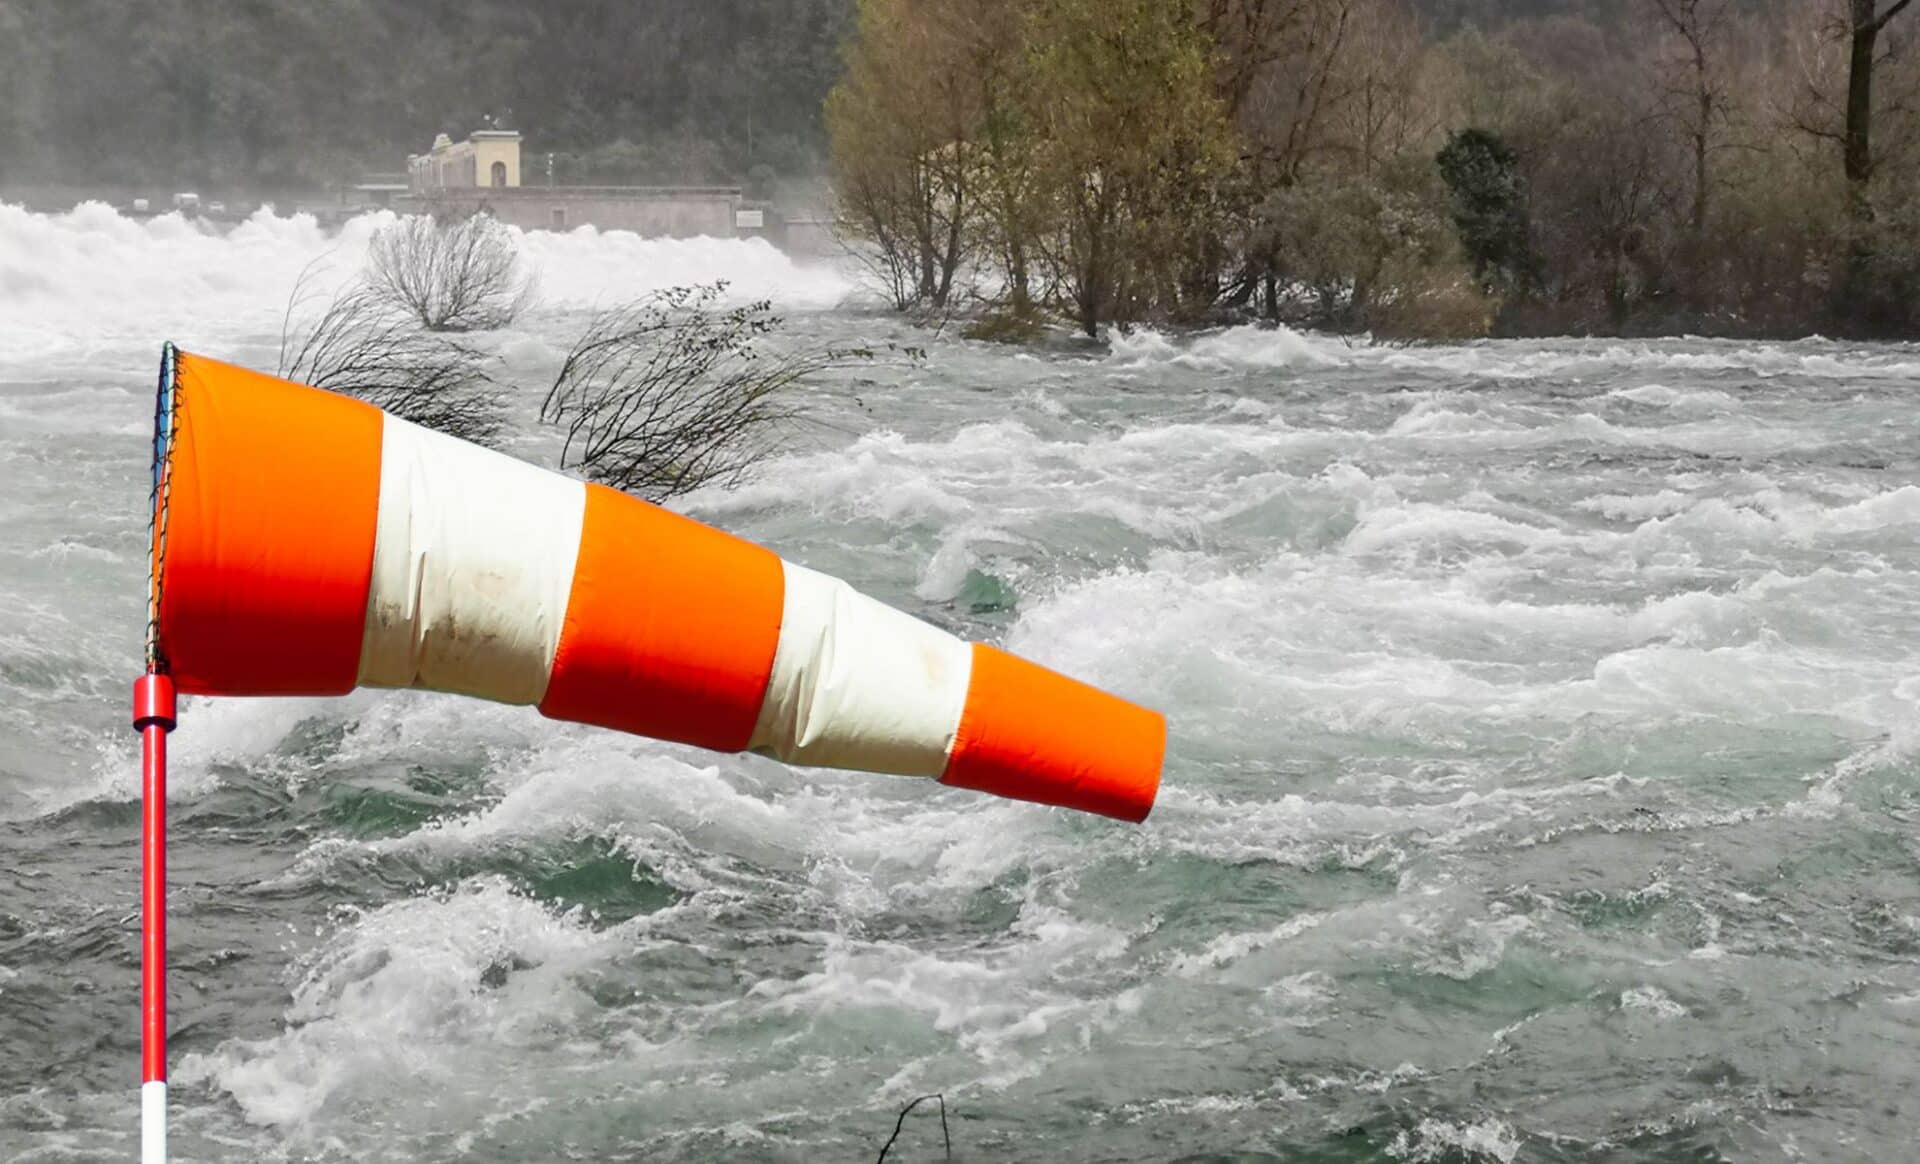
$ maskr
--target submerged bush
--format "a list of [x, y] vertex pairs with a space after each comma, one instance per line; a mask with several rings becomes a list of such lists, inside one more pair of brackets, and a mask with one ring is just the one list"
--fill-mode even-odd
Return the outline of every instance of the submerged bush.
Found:
[[1394, 293], [1373, 302], [1365, 315], [1369, 330], [1381, 339], [1438, 342], [1485, 338], [1493, 326], [1497, 303], [1465, 268], [1425, 267], [1393, 276]]
[[534, 299], [534, 281], [524, 272], [511, 232], [491, 216], [482, 214], [454, 220], [425, 215], [405, 217], [377, 232], [369, 244], [367, 286], [373, 294], [413, 316], [430, 332], [460, 332], [497, 329], [509, 325]]
[[1041, 339], [1047, 332], [1047, 321], [1040, 312], [1032, 308], [1024, 310], [1009, 308], [988, 311], [967, 325], [962, 332], [964, 338], [992, 342], [1014, 344], [1027, 344]]
[[1456, 339], [1486, 335], [1497, 304], [1477, 282], [1448, 220], [1446, 192], [1433, 163], [1417, 159], [1400, 159], [1369, 178], [1317, 179], [1274, 193], [1263, 206], [1260, 223], [1277, 272], [1294, 292], [1281, 312], [1298, 324], [1372, 331], [1391, 338]]
[[794, 353], [768, 353], [761, 345], [782, 323], [765, 301], [724, 309], [717, 305], [724, 283], [695, 288], [673, 288], [597, 315], [568, 354], [542, 406], [541, 418], [566, 430], [560, 463], [602, 483], [657, 503], [708, 484], [735, 485], [775, 451], [780, 436], [806, 414], [806, 405], [792, 390], [804, 377], [872, 355], [864, 350], [813, 349]]

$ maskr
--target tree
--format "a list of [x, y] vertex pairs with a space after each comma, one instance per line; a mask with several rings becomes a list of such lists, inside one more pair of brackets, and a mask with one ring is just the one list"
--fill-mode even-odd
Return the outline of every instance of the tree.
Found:
[[861, 0], [857, 38], [849, 48], [847, 74], [826, 105], [837, 190], [845, 214], [897, 306], [947, 306], [957, 291], [959, 274], [977, 260], [998, 261], [1011, 307], [1023, 313], [1033, 297], [1035, 267], [1044, 266], [1069, 301], [1066, 308], [1089, 335], [1102, 323], [1191, 313], [1212, 306], [1222, 248], [1222, 183], [1234, 164], [1230, 132], [1215, 94], [1209, 41], [1189, 11], [1163, 0], [988, 0], [963, 6], [920, 0]]
[[846, 73], [825, 104], [836, 193], [847, 230], [874, 248], [870, 259], [899, 309], [921, 303], [944, 309], [954, 291], [955, 279], [975, 249], [975, 133], [978, 97], [964, 49], [966, 22], [960, 7], [923, 0], [860, 0], [856, 38], [849, 47]]
[[1705, 233], [1710, 193], [1709, 159], [1718, 125], [1725, 120], [1724, 94], [1711, 57], [1729, 11], [1729, 0], [1652, 0], [1660, 18], [1678, 40], [1683, 58], [1684, 83], [1670, 86], [1666, 94], [1675, 109], [1673, 114], [1690, 142], [1693, 162], [1693, 173], [1690, 227], [1696, 241]]
[[1041, 146], [1030, 96], [1034, 79], [1026, 38], [1029, 0], [979, 0], [965, 7], [972, 13], [966, 40], [970, 68], [977, 81], [977, 146], [974, 156], [983, 225], [1005, 273], [1008, 305], [1016, 318], [1024, 318], [1033, 309], [1036, 255], [1041, 240], [1053, 227], [1053, 209], [1039, 169]]
[[1457, 235], [1481, 285], [1489, 290], [1511, 290], [1523, 288], [1529, 280], [1531, 262], [1528, 250], [1523, 184], [1515, 152], [1499, 137], [1482, 129], [1467, 129], [1451, 134], [1435, 161], [1449, 192], [1450, 211]]
[[1035, 78], [1032, 89], [1043, 179], [1060, 208], [1060, 228], [1049, 242], [1050, 258], [1062, 276], [1076, 323], [1091, 336], [1104, 321], [1126, 322], [1182, 307], [1182, 269], [1216, 233], [1217, 194], [1235, 159], [1225, 112], [1215, 93], [1211, 44], [1186, 8], [1153, 0], [1036, 0], [1031, 36]]
[[1642, 308], [1669, 302], [1685, 181], [1668, 138], [1657, 132], [1658, 114], [1639, 92], [1595, 102], [1571, 129], [1578, 135], [1555, 154], [1530, 192], [1548, 202], [1537, 232], [1544, 264], [1555, 268], [1558, 296], [1575, 310], [1576, 326], [1622, 332]]
[[[1920, 214], [1920, 54], [1907, 53], [1900, 17], [1912, 0], [1755, 0], [1586, 0], [1423, 3], [1400, 0], [1053, 0], [861, 0], [876, 41], [852, 49], [847, 92], [859, 90], [863, 53], [893, 62], [889, 82], [864, 91], [857, 127], [870, 143], [898, 134], [911, 148], [869, 151], [871, 190], [905, 192], [896, 246], [905, 298], [926, 302], [943, 254], [964, 254], [956, 287], [1063, 311], [1085, 331], [1140, 320], [1194, 320], [1244, 310], [1331, 325], [1424, 334], [1468, 331], [1498, 299], [1503, 327], [1536, 330], [1792, 332], [1920, 327], [1906, 303], [1920, 286]], [[925, 246], [930, 219], [951, 228], [963, 247]], [[930, 201], [916, 173], [939, 175], [949, 192]]]
[[[1217, 69], [1242, 141], [1251, 200], [1270, 209], [1291, 204], [1282, 195], [1296, 184], [1311, 183], [1323, 190], [1353, 190], [1369, 185], [1370, 176], [1407, 152], [1429, 150], [1448, 117], [1449, 105], [1438, 84], [1444, 72], [1408, 5], [1399, 0], [1208, 0], [1207, 26], [1218, 42]], [[1258, 298], [1268, 316], [1281, 314], [1276, 225], [1254, 216], [1241, 271], [1227, 299], [1237, 304]], [[1322, 182], [1323, 172], [1340, 177]]]
[[1880, 0], [1849, 0], [1847, 89], [1842, 162], [1848, 189], [1848, 206], [1853, 228], [1842, 286], [1842, 312], [1859, 315], [1870, 295], [1871, 266], [1875, 255], [1870, 233], [1875, 219], [1871, 188], [1875, 167], [1872, 139], [1874, 110], [1873, 87], [1878, 39], [1885, 26], [1909, 6], [1913, 0], [1895, 0], [1883, 9]]
[[737, 181], [762, 162], [786, 174], [813, 174], [821, 158], [820, 101], [837, 76], [852, 7], [850, 0], [715, 0], [669, 4], [595, 0], [540, 5], [511, 0], [422, 3], [417, 0], [349, 0], [320, 4], [270, 0], [236, 5], [215, 0], [4, 0], [0, 15], [0, 140], [31, 147], [4, 153], [10, 181], [166, 184], [240, 197], [356, 179], [364, 170], [390, 171], [442, 129], [456, 134], [478, 127], [483, 114], [512, 108], [533, 149], [577, 157], [629, 135], [646, 170], [614, 174], [612, 181]]
[[1911, 4], [1912, 0], [1894, 0], [1888, 7], [1880, 9], [1881, 0], [1849, 0], [1849, 56], [1843, 167], [1849, 186], [1856, 194], [1861, 213], [1871, 217], [1871, 206], [1866, 200], [1866, 189], [1873, 176], [1874, 158], [1871, 142], [1874, 109], [1873, 84], [1878, 37], [1888, 24]]
[[1328, 110], [1330, 147], [1343, 155], [1345, 165], [1358, 168], [1363, 174], [1373, 173], [1396, 158], [1434, 142], [1448, 112], [1432, 86], [1432, 54], [1412, 13], [1400, 0], [1360, 0], [1354, 4], [1335, 67], [1334, 90]]
[[[1356, 0], [1264, 0], [1225, 0], [1221, 10], [1236, 17], [1223, 22], [1231, 29], [1220, 68], [1229, 78], [1235, 122], [1247, 140], [1262, 185], [1285, 187], [1298, 179], [1311, 160], [1325, 151], [1328, 108], [1337, 95], [1336, 79], [1354, 22]], [[1215, 35], [1225, 32], [1214, 23]]]
[[[719, 303], [725, 284], [676, 288], [597, 314], [571, 346], [541, 406], [540, 419], [565, 429], [559, 467], [658, 503], [706, 485], [735, 486], [776, 450], [809, 407], [794, 389], [814, 374], [873, 358], [867, 349], [764, 350], [782, 323], [765, 301], [722, 309]], [[282, 332], [278, 376], [354, 396], [408, 421], [475, 443], [494, 446], [506, 423], [506, 396], [491, 374], [492, 358], [474, 347], [424, 329], [417, 319], [365, 284], [348, 285], [316, 314], [302, 318], [304, 276], [290, 300]]]
[[506, 327], [533, 301], [533, 280], [522, 271], [518, 250], [509, 230], [489, 215], [477, 214], [454, 222], [428, 215], [409, 216], [378, 230], [369, 244], [367, 277], [370, 290], [391, 304], [412, 314], [430, 332], [462, 332]]
[[505, 397], [490, 373], [491, 358], [473, 347], [424, 331], [415, 317], [394, 307], [390, 300], [364, 285], [353, 285], [331, 298], [317, 316], [296, 318], [305, 298], [297, 285], [289, 304], [282, 331], [277, 376], [360, 398], [400, 418], [475, 443], [492, 447], [505, 423]]
[[806, 377], [871, 355], [865, 351], [829, 349], [770, 355], [761, 345], [782, 323], [765, 301], [721, 310], [718, 304], [724, 284], [674, 289], [598, 314], [569, 351], [542, 405], [540, 419], [565, 429], [560, 467], [581, 470], [588, 478], [657, 503], [708, 484], [736, 485], [776, 449], [780, 435], [807, 414], [805, 404], [792, 390]]

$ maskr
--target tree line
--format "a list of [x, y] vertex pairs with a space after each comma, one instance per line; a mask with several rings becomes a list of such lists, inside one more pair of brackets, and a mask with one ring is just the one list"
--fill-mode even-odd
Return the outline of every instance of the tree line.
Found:
[[551, 151], [559, 182], [764, 182], [830, 165], [841, 211], [901, 307], [942, 312], [983, 303], [1016, 332], [1051, 311], [1083, 325], [1253, 316], [1404, 335], [1542, 331], [1920, 334], [1920, 19], [1905, 0], [945, 0], [579, 0], [535, 5], [516, 0], [0, 0], [0, 189], [54, 183], [270, 191], [327, 185], [398, 166], [442, 130], [457, 135], [493, 121], [527, 133], [531, 182]]
[[[297, 189], [354, 180], [367, 171], [398, 171], [442, 130], [458, 137], [493, 120], [526, 132], [531, 152], [554, 152], [559, 182], [742, 182], [756, 175], [813, 172], [821, 155], [820, 101], [839, 73], [850, 0], [563, 0], [247, 0], [0, 0], [0, 183], [154, 185], [231, 190]], [[543, 158], [529, 161], [528, 181], [545, 177]]]
[[1105, 324], [1257, 317], [1409, 337], [1531, 332], [1920, 335], [1920, 21], [1902, 0], [1431, 0], [859, 0], [844, 73], [825, 106], [840, 214], [900, 309], [941, 313], [986, 305], [979, 330], [1021, 332], [1056, 311], [1092, 334]]

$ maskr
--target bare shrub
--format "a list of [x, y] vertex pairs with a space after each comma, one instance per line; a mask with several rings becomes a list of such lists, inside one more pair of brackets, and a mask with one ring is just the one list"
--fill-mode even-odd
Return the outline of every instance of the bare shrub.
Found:
[[481, 445], [494, 445], [505, 422], [505, 396], [490, 374], [491, 357], [475, 348], [423, 330], [413, 316], [396, 308], [379, 290], [357, 284], [333, 297], [317, 315], [296, 323], [295, 316], [307, 298], [297, 286], [283, 323], [278, 370], [280, 377], [360, 398], [405, 420]]
[[410, 313], [430, 332], [460, 332], [495, 329], [509, 325], [534, 299], [534, 281], [524, 271], [510, 231], [491, 216], [482, 214], [455, 220], [431, 216], [409, 216], [377, 231], [369, 245], [367, 285], [379, 296]]
[[815, 349], [792, 353], [766, 353], [760, 345], [782, 323], [765, 301], [721, 310], [717, 302], [725, 284], [675, 288], [597, 315], [568, 354], [541, 408], [541, 420], [565, 427], [561, 464], [604, 484], [657, 503], [707, 484], [736, 485], [773, 452], [783, 431], [805, 415], [805, 404], [789, 390], [807, 376], [873, 356], [865, 349]]

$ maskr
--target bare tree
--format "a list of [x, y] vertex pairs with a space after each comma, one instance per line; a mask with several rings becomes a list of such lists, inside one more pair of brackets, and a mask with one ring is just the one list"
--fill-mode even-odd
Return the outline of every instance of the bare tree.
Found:
[[[1222, 46], [1216, 67], [1235, 126], [1244, 138], [1251, 185], [1263, 199], [1272, 191], [1289, 189], [1301, 180], [1311, 158], [1324, 149], [1329, 93], [1342, 60], [1355, 0], [1207, 0], [1202, 23]], [[1234, 302], [1257, 298], [1264, 316], [1279, 318], [1282, 295], [1272, 230], [1255, 229]]]
[[1710, 194], [1709, 157], [1715, 145], [1716, 127], [1726, 120], [1725, 95], [1711, 56], [1730, 8], [1730, 0], [1653, 0], [1662, 24], [1676, 36], [1686, 81], [1669, 86], [1666, 94], [1691, 147], [1694, 173], [1690, 217], [1690, 229], [1697, 239], [1705, 230]]
[[[1266, 182], [1285, 187], [1298, 179], [1312, 156], [1327, 148], [1325, 136], [1328, 108], [1340, 97], [1336, 83], [1342, 66], [1358, 0], [1302, 0], [1298, 3], [1277, 6], [1286, 10], [1283, 16], [1273, 20], [1266, 33], [1272, 43], [1247, 50], [1259, 63], [1234, 111]], [[1249, 10], [1263, 6], [1243, 1]]]
[[394, 307], [383, 295], [364, 285], [355, 285], [333, 297], [317, 315], [296, 322], [296, 314], [311, 297], [304, 294], [305, 275], [289, 302], [282, 330], [278, 368], [279, 377], [361, 398], [403, 419], [475, 443], [492, 446], [504, 425], [505, 397], [488, 370], [492, 358], [470, 346], [422, 330], [415, 318]]
[[1412, 10], [1399, 0], [1369, 0], [1354, 7], [1348, 31], [1340, 84], [1328, 111], [1333, 147], [1346, 155], [1348, 163], [1368, 175], [1417, 147], [1437, 149], [1440, 130], [1450, 112], [1437, 90], [1432, 59]]
[[854, 249], [879, 275], [898, 309], [920, 304], [943, 310], [960, 288], [956, 283], [979, 249], [974, 130], [979, 120], [979, 98], [968, 65], [980, 32], [959, 5], [922, 8], [915, 20], [896, 19], [879, 7], [862, 10], [859, 36], [850, 47], [845, 75], [823, 108], [831, 140], [840, 232], [876, 249]]
[[1873, 102], [1872, 92], [1878, 36], [1887, 24], [1909, 6], [1913, 0], [1895, 0], [1882, 10], [1880, 0], [1850, 0], [1848, 85], [1843, 160], [1845, 175], [1863, 210], [1870, 214], [1865, 198], [1865, 190], [1873, 175], [1874, 161], [1871, 145]]
[[1881, 0], [1850, 0], [1848, 29], [1849, 57], [1842, 160], [1848, 191], [1848, 208], [1852, 229], [1841, 287], [1843, 312], [1859, 314], [1869, 297], [1875, 246], [1871, 234], [1875, 218], [1871, 186], [1875, 169], [1872, 135], [1874, 107], [1873, 86], [1879, 35], [1889, 22], [1909, 6], [1913, 0], [1896, 0], [1882, 9]]
[[1883, 46], [1882, 36], [1891, 22], [1910, 6], [1912, 0], [1830, 0], [1800, 16], [1797, 43], [1800, 79], [1787, 114], [1791, 125], [1814, 141], [1837, 146], [1845, 194], [1843, 242], [1837, 266], [1832, 306], [1843, 325], [1858, 325], [1874, 312], [1876, 299], [1885, 300], [1872, 269], [1880, 256], [1875, 198], [1876, 180], [1889, 153], [1884, 142], [1875, 145], [1883, 114], [1912, 113], [1911, 94], [1896, 91], [1891, 98], [1879, 92], [1882, 67], [1893, 63], [1898, 54]]
[[761, 345], [782, 323], [765, 301], [724, 309], [717, 305], [724, 283], [694, 288], [675, 288], [596, 316], [568, 354], [542, 406], [541, 419], [566, 429], [560, 467], [581, 470], [591, 479], [657, 503], [710, 483], [737, 484], [775, 450], [779, 435], [806, 415], [806, 405], [791, 390], [807, 376], [872, 355], [862, 349], [815, 349], [792, 353], [766, 353]]
[[423, 215], [406, 217], [378, 231], [369, 244], [368, 285], [379, 296], [413, 314], [429, 332], [461, 332], [505, 327], [533, 302], [534, 282], [523, 270], [517, 250], [508, 229], [489, 215], [473, 215], [457, 221]]
[[1195, 14], [1211, 40], [1218, 46], [1217, 81], [1219, 95], [1231, 116], [1237, 117], [1265, 71], [1284, 58], [1286, 42], [1295, 25], [1306, 18], [1311, 0], [1198, 0]]

